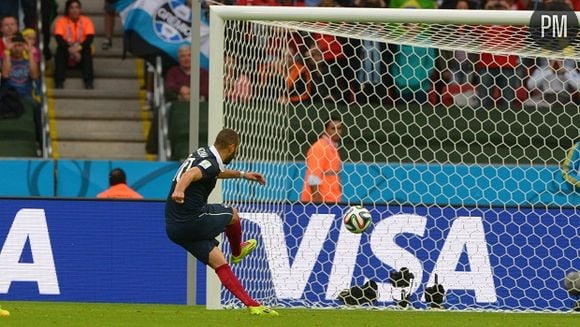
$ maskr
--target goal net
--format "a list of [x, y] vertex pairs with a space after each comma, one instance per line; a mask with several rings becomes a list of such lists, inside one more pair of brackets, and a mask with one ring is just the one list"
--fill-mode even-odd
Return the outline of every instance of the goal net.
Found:
[[[563, 284], [567, 272], [580, 270], [579, 203], [578, 162], [574, 162], [575, 151], [580, 151], [579, 70], [580, 53], [577, 41], [562, 49], [538, 46], [528, 28], [532, 12], [332, 8], [283, 8], [212, 6], [210, 12], [211, 36], [209, 140], [224, 126], [240, 131], [242, 143], [233, 168], [264, 173], [268, 182], [266, 187], [241, 180], [225, 180], [214, 200], [226, 202], [240, 209], [245, 239], [256, 238], [260, 247], [233, 269], [251, 295], [267, 305], [278, 307], [339, 307], [352, 304], [376, 308], [423, 308], [569, 311], [575, 301]], [[300, 201], [305, 182], [307, 150], [325, 131], [325, 123], [332, 117], [344, 125], [338, 149], [342, 162], [339, 170], [322, 174], [337, 174], [342, 186], [341, 200], [319, 204]], [[372, 214], [372, 226], [360, 235], [348, 232], [342, 224], [342, 214], [352, 205], [364, 205]], [[219, 295], [207, 306], [236, 307], [241, 305], [229, 292], [210, 283], [208, 292]], [[312, 160], [321, 168], [328, 158]], [[229, 255], [229, 245], [224, 239], [223, 250]]]

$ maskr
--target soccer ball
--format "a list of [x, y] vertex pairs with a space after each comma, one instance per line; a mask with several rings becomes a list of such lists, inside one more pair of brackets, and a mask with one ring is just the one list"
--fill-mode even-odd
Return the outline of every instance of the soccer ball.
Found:
[[371, 225], [372, 217], [369, 211], [365, 208], [361, 206], [351, 206], [343, 216], [343, 222], [346, 229], [352, 233], [359, 234], [365, 231]]
[[570, 294], [571, 295], [576, 296], [580, 296], [580, 271], [572, 271], [566, 274], [564, 281], [564, 287]]

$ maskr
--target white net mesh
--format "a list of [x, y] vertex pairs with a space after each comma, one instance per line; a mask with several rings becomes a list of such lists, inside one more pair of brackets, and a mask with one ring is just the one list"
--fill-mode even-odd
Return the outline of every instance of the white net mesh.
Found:
[[385, 23], [381, 24], [375, 23], [326, 23], [292, 22], [271, 22], [271, 26], [283, 26], [287, 28], [317, 33], [329, 34], [347, 38], [354, 38], [391, 43], [435, 48], [455, 51], [460, 50], [474, 52], [486, 52], [498, 54], [516, 54], [529, 57], [560, 58], [580, 58], [580, 44], [574, 43], [562, 50], [540, 48], [534, 40], [527, 26], [505, 26], [473, 25], [434, 24], [408, 23]]
[[[532, 44], [525, 27], [372, 23], [335, 23], [226, 21], [224, 36], [224, 124], [241, 132], [242, 146], [234, 167], [247, 171], [261, 171], [268, 179], [266, 188], [235, 179], [224, 184], [224, 198], [242, 212], [244, 239], [257, 238], [260, 246], [234, 270], [252, 296], [269, 305], [286, 306], [330, 307], [343, 305], [339, 292], [372, 281], [377, 285], [377, 296], [366, 293], [371, 306], [379, 308], [409, 306], [423, 308], [437, 305], [435, 280], [446, 289], [442, 306], [453, 309], [568, 310], [573, 300], [562, 284], [567, 271], [580, 270], [579, 194], [576, 178], [579, 163], [574, 163], [575, 142], [579, 142], [580, 113], [578, 107], [579, 74], [577, 45], [562, 51], [544, 51]], [[343, 123], [343, 136], [340, 143], [342, 198], [340, 203], [311, 204], [300, 201], [306, 170], [306, 154], [311, 144], [317, 140], [331, 116]], [[373, 226], [361, 235], [349, 233], [341, 224], [341, 217], [349, 205], [362, 204], [373, 213]], [[223, 305], [240, 305], [231, 294], [222, 290]], [[227, 241], [223, 249], [229, 253]]]

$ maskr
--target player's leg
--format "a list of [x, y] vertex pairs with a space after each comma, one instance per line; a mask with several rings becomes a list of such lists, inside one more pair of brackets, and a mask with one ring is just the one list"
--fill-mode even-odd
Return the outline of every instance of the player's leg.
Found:
[[232, 207], [232, 216], [230, 224], [227, 225], [225, 229], [225, 233], [230, 243], [231, 251], [233, 257], [239, 257], [241, 253], [241, 225], [237, 209]]
[[216, 273], [222, 284], [244, 304], [252, 315], [278, 316], [277, 312], [269, 308], [263, 306], [249, 295], [239, 280], [232, 271], [223, 254], [219, 247], [215, 246], [209, 253], [208, 258], [208, 264]]
[[[250, 314], [265, 315], [278, 315], [275, 311], [271, 310], [260, 305], [260, 303], [252, 299], [248, 294], [232, 271], [225, 258], [223, 252], [218, 248], [219, 242], [215, 239], [199, 239], [205, 235], [214, 235], [214, 237], [220, 234], [231, 218], [225, 219], [224, 215], [216, 214], [213, 221], [208, 213], [209, 218], [206, 220], [202, 217], [202, 221], [192, 221], [187, 223], [177, 224], [166, 224], [166, 231], [169, 238], [174, 242], [182, 247], [199, 260], [213, 269], [224, 286], [250, 309]], [[210, 223], [214, 223], [212, 227], [206, 229]], [[221, 223], [221, 230], [219, 227]]]
[[185, 242], [178, 243], [196, 258], [213, 269], [214, 269], [222, 284], [244, 304], [248, 307], [253, 307], [260, 306], [260, 303], [251, 298], [232, 271], [224, 256], [223, 252], [218, 248], [219, 242], [213, 238], [212, 240], [208, 240]]
[[208, 259], [208, 264], [216, 273], [223, 285], [243, 303], [246, 307], [253, 307], [260, 306], [260, 303], [250, 297], [238, 279], [233, 273], [221, 250], [216, 246], [209, 252]]
[[241, 224], [237, 209], [233, 208], [232, 220], [230, 224], [226, 226], [225, 233], [230, 243], [232, 253], [231, 258], [232, 263], [236, 264], [242, 261], [244, 257], [245, 257], [255, 249], [257, 245], [257, 241], [255, 239], [251, 239], [247, 241], [242, 243], [241, 238]]
[[225, 230], [225, 234], [229, 241], [232, 253], [231, 258], [231, 262], [235, 264], [240, 262], [257, 247], [257, 242], [254, 238], [244, 242], [241, 241], [242, 233], [240, 219], [237, 209], [225, 205], [217, 204], [209, 204], [204, 207], [204, 213], [199, 216], [202, 218], [207, 218], [208, 220], [205, 226], [213, 226], [212, 229], [213, 232], [208, 234], [212, 239]]

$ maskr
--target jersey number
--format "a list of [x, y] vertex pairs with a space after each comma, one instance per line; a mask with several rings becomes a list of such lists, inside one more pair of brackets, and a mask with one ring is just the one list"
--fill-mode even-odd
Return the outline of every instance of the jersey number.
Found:
[[183, 162], [177, 171], [175, 177], [174, 175], [173, 181], [179, 181], [184, 173], [191, 168], [192, 165], [195, 160], [195, 158], [188, 158]]

